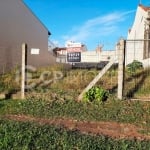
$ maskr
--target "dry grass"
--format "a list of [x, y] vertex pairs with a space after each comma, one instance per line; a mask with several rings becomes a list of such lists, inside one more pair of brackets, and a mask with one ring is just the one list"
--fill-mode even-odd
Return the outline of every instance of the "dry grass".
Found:
[[[84, 69], [80, 69], [72, 70], [67, 67], [63, 65], [58, 65], [57, 63], [57, 65], [50, 67], [42, 68], [38, 69], [34, 72], [31, 72], [31, 77], [33, 78], [28, 79], [28, 83], [30, 84], [35, 83], [35, 86], [30, 91], [34, 92], [38, 92], [42, 94], [41, 92], [48, 93], [51, 91], [56, 94], [60, 96], [57, 97], [64, 97], [64, 94], [72, 96], [73, 99], [78, 96], [81, 91], [91, 82], [98, 73], [99, 71], [94, 69], [88, 70]], [[150, 75], [150, 69], [144, 69], [146, 70], [141, 70], [137, 72], [134, 74], [129, 74], [126, 70], [125, 79], [125, 87], [124, 96], [130, 98], [134, 98], [134, 97], [138, 98], [143, 97], [150, 97], [150, 78], [149, 73]], [[117, 87], [118, 79], [117, 80], [118, 73], [117, 69], [111, 69], [100, 79], [96, 85], [99, 86], [103, 87], [104, 89], [108, 90], [113, 94], [115, 95], [117, 91]], [[18, 83], [17, 81], [16, 83], [16, 70], [12, 71], [12, 72], [2, 75], [0, 79], [0, 91], [16, 90], [20, 88], [20, 79]]]

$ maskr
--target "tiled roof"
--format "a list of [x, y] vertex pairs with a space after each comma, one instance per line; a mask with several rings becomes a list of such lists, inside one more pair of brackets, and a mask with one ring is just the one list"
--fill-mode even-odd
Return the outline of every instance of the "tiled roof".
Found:
[[145, 11], [146, 11], [150, 10], [150, 7], [142, 6], [144, 5], [139, 4], [139, 8], [140, 7]]

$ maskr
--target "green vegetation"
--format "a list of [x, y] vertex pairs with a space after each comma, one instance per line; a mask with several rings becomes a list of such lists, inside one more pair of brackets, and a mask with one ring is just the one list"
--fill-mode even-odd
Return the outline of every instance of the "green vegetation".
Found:
[[[104, 77], [100, 79], [96, 86], [101, 88], [93, 88], [87, 97], [90, 101], [94, 101], [98, 96], [98, 101], [102, 101], [106, 98], [109, 90], [109, 97], [106, 102], [101, 105], [97, 105], [97, 103], [77, 103], [76, 100], [79, 94], [88, 83], [97, 75], [98, 71], [96, 70], [73, 70], [65, 69], [64, 66], [58, 66], [44, 68], [42, 68], [33, 73], [33, 77], [39, 79], [41, 74], [44, 70], [51, 71], [55, 70], [63, 72], [63, 77], [59, 80], [57, 80], [45, 86], [39, 85], [32, 89], [27, 92], [26, 97], [27, 99], [23, 101], [14, 101], [8, 100], [0, 102], [0, 110], [1, 114], [14, 113], [29, 114], [34, 116], [49, 117], [69, 117], [74, 118], [80, 120], [110, 120], [122, 122], [127, 122], [134, 123], [140, 125], [148, 125], [149, 121], [150, 111], [150, 106], [148, 103], [124, 101], [120, 101], [116, 100], [117, 80], [117, 70], [113, 69], [109, 70]], [[139, 70], [134, 76], [130, 76], [130, 74], [126, 74], [125, 90], [125, 94], [133, 96], [132, 93], [136, 96], [144, 96], [149, 94], [150, 84], [150, 75], [149, 69], [145, 70]], [[3, 80], [0, 80], [0, 84], [1, 83], [17, 88], [11, 85], [14, 79], [14, 75], [10, 79], [11, 75], [3, 75]], [[140, 87], [137, 88], [136, 82], [138, 84], [141, 80], [143, 83], [140, 82]], [[6, 82], [2, 82], [9, 79], [12, 81]], [[94, 93], [94, 96], [91, 94]]]
[[93, 102], [99, 104], [100, 104], [105, 101], [107, 100], [109, 94], [108, 91], [105, 90], [101, 87], [92, 87], [91, 89], [87, 91], [84, 95], [83, 101], [88, 102]]
[[16, 82], [16, 70], [18, 69], [15, 69], [10, 72], [5, 74], [3, 74], [1, 75], [0, 80], [0, 94], [2, 92], [6, 92], [6, 91], [11, 93], [12, 92], [19, 89], [19, 82]]
[[[45, 95], [50, 95], [50, 97], [58, 99], [64, 99], [68, 98], [74, 100], [89, 83], [98, 73], [99, 71], [94, 69], [88, 70], [85, 69], [83, 70], [80, 69], [72, 70], [62, 65], [54, 65], [56, 66], [43, 68], [32, 70], [28, 70], [28, 73], [29, 77], [27, 81], [28, 85], [32, 87], [34, 84], [33, 88], [29, 89], [27, 94], [28, 96], [37, 98], [36, 94], [40, 98], [42, 94], [42, 98], [43, 98], [43, 91]], [[125, 87], [124, 96], [128, 98], [141, 97], [149, 97], [150, 85], [149, 83], [150, 79], [149, 80], [150, 69], [143, 69], [142, 65], [139, 61], [134, 61], [134, 62], [128, 65], [126, 69], [125, 76]], [[11, 93], [12, 93], [19, 90], [20, 86], [20, 77], [19, 70], [15, 69], [9, 73], [5, 74], [2, 75], [0, 79], [0, 93], [3, 92], [7, 91]], [[98, 82], [95, 86], [100, 87], [104, 89], [110, 91], [108, 92], [116, 96], [117, 90], [117, 85], [118, 81], [117, 80], [118, 70], [115, 68], [111, 68]]]
[[131, 98], [141, 98], [142, 100], [143, 96], [145, 98], [149, 98], [150, 94], [150, 69], [146, 68], [148, 69], [139, 69], [135, 72], [131, 74], [131, 73], [126, 72], [125, 77], [125, 90], [124, 92], [126, 97]]
[[0, 149], [5, 149], [9, 150], [13, 149], [18, 150], [22, 149], [25, 150], [33, 149], [40, 150], [49, 150], [47, 149], [55, 150], [59, 150], [57, 149], [64, 150], [96, 150], [100, 149], [103, 150], [126, 150], [130, 149], [143, 150], [148, 150], [150, 146], [150, 142], [149, 141], [127, 140], [117, 140], [102, 136], [93, 136], [82, 134], [77, 131], [68, 131], [60, 127], [57, 127], [45, 125], [41, 126], [34, 123], [22, 122], [6, 121], [1, 119], [0, 122]]
[[[81, 134], [77, 131], [68, 131], [64, 128], [45, 125], [41, 126], [34, 123], [9, 121], [3, 118], [9, 114], [28, 115], [36, 117], [52, 119], [55, 118], [69, 118], [82, 121], [112, 121], [124, 123], [130, 123], [142, 128], [139, 132], [143, 134], [150, 135], [150, 102], [145, 102], [131, 101], [127, 100], [121, 101], [116, 99], [117, 85], [117, 69], [110, 69], [99, 81], [96, 85], [85, 94], [83, 101], [79, 102], [75, 101], [80, 93], [97, 74], [99, 70], [70, 70], [58, 65], [53, 67], [42, 68], [30, 73], [32, 73], [32, 79], [28, 81], [29, 84], [36, 83], [36, 86], [28, 91], [25, 100], [13, 100], [9, 99], [0, 101], [0, 117], [4, 119], [0, 119], [0, 149], [67, 149], [113, 149], [117, 150], [124, 149], [143, 149], [147, 150], [150, 146], [150, 141], [126, 140], [119, 140], [113, 139], [103, 136], [94, 136]], [[132, 65], [131, 66], [131, 72], [126, 71], [125, 76], [125, 95], [127, 98], [149, 96], [150, 92], [150, 69], [145, 69]], [[9, 91], [18, 91], [20, 79], [16, 84], [16, 72], [12, 71], [11, 73], [3, 74], [0, 79], [0, 92]], [[60, 79], [59, 73], [63, 74]], [[46, 81], [52, 80], [52, 82], [48, 82]], [[109, 96], [107, 95], [109, 90]]]
[[19, 100], [13, 101], [12, 100], [8, 101], [1, 101], [0, 104], [0, 113], [1, 115], [12, 114], [21, 114], [34, 116], [48, 118], [55, 118], [59, 117], [72, 118], [76, 120], [97, 121], [112, 121], [128, 123], [134, 124], [139, 126], [143, 126], [147, 130], [147, 134], [150, 134], [150, 103], [136, 102], [129, 101], [109, 100], [101, 105], [99, 105], [92, 103], [79, 103], [75, 101], [71, 100], [59, 101], [46, 101], [42, 99], [37, 100], [35, 99], [28, 99], [23, 101]]
[[127, 68], [128, 72], [132, 73], [130, 74], [137, 73], [135, 72], [141, 69], [143, 69], [143, 64], [140, 62], [136, 60], [133, 61], [133, 62], [127, 65]]

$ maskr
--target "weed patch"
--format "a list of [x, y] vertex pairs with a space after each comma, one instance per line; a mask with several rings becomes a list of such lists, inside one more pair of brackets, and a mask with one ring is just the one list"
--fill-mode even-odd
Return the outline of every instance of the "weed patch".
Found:
[[130, 149], [135, 149], [139, 150], [141, 149], [145, 150], [149, 149], [150, 145], [149, 141], [127, 140], [115, 140], [108, 137], [102, 136], [94, 136], [90, 135], [82, 134], [75, 130], [69, 131], [61, 127], [48, 126], [48, 125], [41, 126], [34, 123], [24, 122], [20, 123], [22, 122], [7, 121], [0, 119], [0, 149], [8, 149], [6, 150], [15, 149], [43, 149], [41, 150], [54, 149], [79, 149], [83, 150], [87, 149], [87, 150], [108, 149], [112, 149], [116, 150], [125, 149], [125, 150]]

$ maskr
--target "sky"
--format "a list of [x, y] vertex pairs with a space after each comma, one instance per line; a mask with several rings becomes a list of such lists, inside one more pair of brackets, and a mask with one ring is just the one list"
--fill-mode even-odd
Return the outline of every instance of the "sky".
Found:
[[49, 40], [53, 42], [56, 46], [63, 47], [65, 46], [66, 41], [80, 42], [86, 45], [88, 50], [94, 50], [98, 45], [103, 46], [103, 50], [113, 50], [116, 44], [120, 38], [127, 38], [128, 31], [132, 26], [135, 16], [137, 7], [139, 3], [141, 3], [146, 6], [150, 6], [150, 0], [122, 0], [124, 1], [116, 0], [24, 0], [25, 3], [41, 21], [48, 29], [51, 33]]

